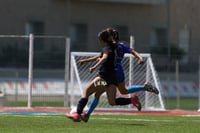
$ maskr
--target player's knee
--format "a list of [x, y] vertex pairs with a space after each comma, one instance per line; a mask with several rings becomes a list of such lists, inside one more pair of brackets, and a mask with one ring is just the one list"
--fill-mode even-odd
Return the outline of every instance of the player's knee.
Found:
[[120, 91], [119, 89], [120, 93], [124, 95], [124, 94], [128, 94], [128, 90], [126, 89], [120, 89]]
[[94, 96], [96, 99], [99, 99], [101, 95], [100, 94], [96, 94], [96, 92]]
[[108, 103], [112, 106], [116, 105], [115, 100], [109, 100]]

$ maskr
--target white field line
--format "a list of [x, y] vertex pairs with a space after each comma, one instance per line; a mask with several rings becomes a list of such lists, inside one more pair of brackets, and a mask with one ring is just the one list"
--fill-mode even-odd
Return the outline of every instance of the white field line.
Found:
[[[150, 119], [133, 119], [119, 118], [116, 119], [103, 117], [101, 118], [95, 118], [92, 116], [91, 115], [90, 119], [92, 119], [96, 120], [94, 119], [99, 120], [110, 120], [114, 121], [112, 120], [117, 121], [138, 121], [143, 122], [141, 121], [146, 122], [156, 122], [160, 121], [165, 122], [172, 122], [175, 120], [163, 120], [165, 119], [160, 120], [152, 119], [154, 120]], [[47, 115], [49, 114], [46, 115], [42, 114], [41, 116], [40, 114], [38, 115], [33, 114], [35, 115], [24, 115], [18, 114], [20, 115], [13, 115], [13, 114], [11, 115], [17, 117], [37, 117], [42, 118], [46, 117], [44, 118], [51, 117], [55, 117], [55, 115]], [[4, 114], [4, 116], [8, 115], [6, 116], [11, 116], [10, 114]], [[59, 118], [63, 118], [61, 117], [63, 116], [59, 117]], [[63, 117], [65, 117], [64, 115]]]
[[108, 120], [110, 120], [114, 121], [112, 120], [121, 121], [138, 121], [142, 122], [140, 121], [149, 122], [156, 122], [160, 121], [165, 122], [172, 122], [175, 120], [167, 120], [161, 119], [163, 120], [149, 119], [128, 119], [122, 118], [118, 119], [108, 118], [90, 118], [93, 119]]
[[200, 115], [180, 115], [183, 117], [200, 117]]
[[[173, 122], [177, 120], [161, 119], [163, 120], [153, 119], [136, 119], [138, 118], [134, 119], [118, 118], [115, 119], [111, 118], [101, 117], [103, 118], [96, 118], [92, 116], [91, 115], [90, 119], [102, 120], [106, 120], [119, 121], [132, 121], [147, 122], [160, 122], [158, 121], [163, 122]], [[49, 113], [46, 114], [44, 113], [42, 114], [27, 115], [19, 114], [12, 114], [12, 116], [19, 117], [42, 117], [40, 118], [49, 117], [56, 117], [54, 116], [59, 114], [55, 114], [51, 115], [53, 114], [47, 114]], [[180, 117], [200, 117], [200, 115], [183, 115]], [[11, 116], [11, 114], [4, 114], [4, 116]], [[59, 119], [65, 117], [65, 115], [61, 116], [60, 115]], [[200, 120], [189, 120], [192, 121], [200, 122]], [[56, 118], [58, 118], [57, 116]]]

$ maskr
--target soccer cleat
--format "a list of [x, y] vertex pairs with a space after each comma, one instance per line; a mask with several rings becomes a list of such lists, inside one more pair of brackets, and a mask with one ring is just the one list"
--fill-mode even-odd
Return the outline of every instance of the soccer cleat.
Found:
[[137, 111], [141, 111], [142, 106], [141, 108], [141, 102], [140, 104], [138, 96], [134, 95], [135, 96], [131, 97], [131, 103], [139, 110]]
[[88, 122], [89, 118], [89, 115], [85, 112], [84, 111], [81, 115], [81, 120], [85, 121], [83, 122]]
[[66, 117], [73, 120], [75, 122], [80, 122], [81, 121], [81, 117], [80, 114], [79, 114], [75, 112], [75, 113], [70, 114], [66, 114]]
[[153, 86], [149, 83], [145, 83], [145, 85], [144, 86], [146, 91], [152, 92], [156, 94], [159, 94], [159, 92], [157, 88]]

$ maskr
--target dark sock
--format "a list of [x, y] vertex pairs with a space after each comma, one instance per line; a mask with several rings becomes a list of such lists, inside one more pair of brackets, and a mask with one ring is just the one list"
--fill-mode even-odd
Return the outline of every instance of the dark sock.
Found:
[[115, 99], [116, 105], [127, 105], [131, 103], [131, 99], [129, 98], [117, 98]]
[[82, 113], [84, 108], [86, 105], [88, 101], [88, 98], [81, 98], [78, 103], [77, 108], [77, 113], [80, 114]]

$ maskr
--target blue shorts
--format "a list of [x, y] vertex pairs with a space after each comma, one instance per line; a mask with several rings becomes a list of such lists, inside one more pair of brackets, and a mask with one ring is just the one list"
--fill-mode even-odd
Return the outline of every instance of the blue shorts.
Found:
[[116, 65], [116, 66], [115, 70], [117, 79], [117, 83], [120, 83], [125, 81], [125, 78], [123, 69], [121, 65]]

